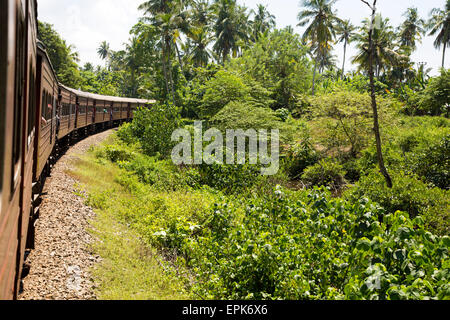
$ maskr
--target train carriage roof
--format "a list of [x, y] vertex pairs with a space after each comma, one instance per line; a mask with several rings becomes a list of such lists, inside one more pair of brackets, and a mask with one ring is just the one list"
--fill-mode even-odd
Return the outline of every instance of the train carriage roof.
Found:
[[106, 96], [97, 94], [89, 93], [74, 89], [65, 86], [61, 84], [59, 85], [66, 90], [71, 92], [75, 94], [79, 97], [85, 98], [102, 101], [117, 102], [121, 102], [137, 104], [153, 104], [157, 102], [155, 100], [151, 100], [132, 98], [118, 97], [110, 96]]

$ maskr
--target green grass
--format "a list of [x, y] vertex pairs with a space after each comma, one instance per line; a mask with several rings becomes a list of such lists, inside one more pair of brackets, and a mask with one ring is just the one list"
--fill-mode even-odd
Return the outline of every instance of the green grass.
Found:
[[125, 224], [121, 213], [128, 209], [128, 204], [132, 201], [139, 207], [139, 199], [134, 199], [133, 195], [117, 182], [122, 170], [112, 163], [98, 161], [91, 152], [75, 162], [74, 169], [68, 173], [75, 177], [81, 184], [77, 187], [81, 187], [88, 193], [87, 202], [95, 208], [96, 216], [91, 223], [91, 233], [96, 240], [92, 245], [93, 252], [102, 258], [101, 262], [91, 271], [97, 287], [97, 298], [104, 300], [170, 300], [193, 299], [187, 288], [187, 274], [179, 275], [181, 271], [177, 269], [157, 250], [144, 241], [134, 229]]

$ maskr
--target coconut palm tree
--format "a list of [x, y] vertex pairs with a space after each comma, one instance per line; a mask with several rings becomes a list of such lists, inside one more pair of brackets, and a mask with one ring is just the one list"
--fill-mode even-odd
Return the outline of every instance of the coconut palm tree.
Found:
[[270, 13], [264, 5], [258, 4], [256, 11], [252, 9], [250, 13], [254, 15], [252, 23], [253, 32], [253, 38], [256, 42], [259, 39], [260, 35], [273, 28], [276, 24], [275, 20], [275, 16]]
[[356, 28], [355, 26], [351, 24], [350, 20], [346, 20], [339, 24], [338, 23], [337, 30], [339, 36], [336, 43], [340, 43], [344, 42], [344, 51], [343, 62], [341, 78], [343, 79], [343, 78], [345, 74], [345, 67], [346, 57], [347, 45], [351, 43], [354, 40]]
[[310, 47], [315, 48], [316, 55], [313, 79], [312, 95], [314, 96], [316, 71], [318, 62], [323, 58], [320, 57], [326, 57], [331, 49], [331, 45], [336, 37], [336, 25], [342, 21], [337, 16], [335, 11], [333, 11], [333, 7], [337, 0], [303, 0], [302, 4], [303, 10], [299, 13], [298, 18], [299, 21], [298, 26], [302, 27], [307, 26], [303, 36], [303, 40], [310, 43]]
[[[161, 40], [159, 44], [161, 48], [162, 59], [161, 59], [166, 86], [167, 94], [171, 93], [173, 103], [176, 104], [175, 97], [175, 92], [173, 79], [171, 58], [172, 56], [172, 49], [174, 48], [178, 49], [176, 42], [179, 37], [179, 27], [185, 23], [180, 13], [180, 6], [184, 6], [182, 1], [156, 0], [150, 0], [141, 4], [137, 9], [144, 11], [145, 17], [140, 20], [148, 22], [153, 26], [158, 29], [161, 35]], [[178, 56], [181, 62], [180, 56], [178, 51]]]
[[213, 27], [215, 34], [216, 42], [214, 45], [214, 50], [220, 58], [222, 65], [227, 60], [229, 55], [232, 54], [235, 58], [239, 51], [239, 40], [244, 40], [245, 42], [248, 38], [248, 16], [246, 13], [246, 8], [238, 6], [235, 0], [216, 0], [215, 5], [214, 3], [215, 17], [216, 21]]
[[[381, 72], [385, 72], [398, 63], [403, 57], [402, 55], [397, 52], [395, 43], [396, 35], [392, 27], [389, 23], [389, 18], [383, 19], [379, 14], [376, 19], [378, 22], [378, 27], [373, 29], [371, 33], [372, 35], [373, 49], [374, 69], [376, 77], [380, 77]], [[352, 59], [352, 63], [359, 65], [359, 69], [368, 72], [370, 60], [369, 43], [369, 39], [368, 35], [371, 28], [371, 22], [369, 19], [365, 19], [359, 33], [355, 36], [355, 40], [357, 43], [358, 54]]]
[[416, 48], [416, 42], [421, 41], [422, 37], [425, 32], [425, 21], [419, 17], [418, 10], [417, 8], [408, 8], [404, 14], [405, 20], [400, 27], [399, 31], [400, 45], [411, 48], [413, 52]]
[[111, 54], [110, 45], [105, 41], [103, 41], [100, 45], [97, 51], [98, 54], [101, 59], [106, 61], [106, 64], [108, 67]]
[[166, 13], [170, 11], [170, 0], [150, 0], [141, 4], [138, 8], [139, 10], [144, 11], [144, 14], [154, 16], [158, 13]]
[[445, 67], [445, 59], [446, 47], [450, 45], [450, 0], [447, 0], [446, 3], [445, 9], [440, 9], [436, 8], [431, 11], [432, 18], [429, 20], [428, 27], [430, 31], [429, 36], [436, 36], [434, 45], [438, 50], [442, 45], [443, 47], [442, 69]]
[[192, 41], [192, 45], [190, 55], [190, 57], [195, 66], [207, 67], [211, 54], [208, 49], [208, 45], [212, 42], [213, 39], [209, 32], [208, 28], [205, 26], [202, 27], [192, 28], [190, 32], [189, 37]]
[[[373, 69], [376, 56], [376, 48], [374, 45], [373, 36], [376, 31], [380, 29], [381, 25], [380, 23], [376, 28], [375, 23], [377, 19], [376, 10], [377, 0], [373, 0], [373, 5], [369, 4], [369, 2], [365, 0], [360, 0], [364, 3], [370, 8], [372, 12], [371, 16], [370, 21], [367, 25], [366, 31], [368, 32], [367, 41], [368, 39], [367, 47], [368, 63], [367, 68], [370, 80], [370, 94], [372, 103], [372, 107], [374, 124], [373, 130], [375, 135], [377, 154], [378, 162], [380, 171], [385, 178], [388, 189], [393, 187], [393, 183], [385, 165], [382, 149], [382, 143], [379, 124], [379, 119], [377, 102], [375, 89], [374, 68]], [[379, 18], [381, 21], [381, 15]]]
[[210, 5], [208, 0], [197, 0], [192, 2], [190, 11], [191, 15], [190, 20], [191, 18], [191, 24], [198, 27], [201, 26], [210, 26], [213, 14], [212, 13], [212, 9]]

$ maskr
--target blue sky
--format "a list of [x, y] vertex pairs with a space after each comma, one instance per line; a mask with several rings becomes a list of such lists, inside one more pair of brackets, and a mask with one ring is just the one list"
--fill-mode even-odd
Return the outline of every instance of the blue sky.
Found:
[[[81, 63], [90, 62], [96, 64], [103, 64], [96, 52], [99, 43], [105, 40], [110, 43], [113, 50], [120, 50], [130, 37], [129, 30], [137, 21], [141, 14], [137, 9], [142, 0], [38, 0], [38, 11], [40, 20], [51, 23], [67, 42], [75, 46], [80, 55]], [[402, 16], [408, 7], [417, 7], [421, 16], [427, 18], [431, 9], [436, 7], [443, 8], [446, 0], [379, 0], [378, 9], [384, 17], [388, 17], [393, 26], [399, 26], [404, 19]], [[294, 26], [295, 31], [301, 34], [303, 29], [296, 26], [301, 0], [238, 0], [239, 3], [244, 5], [251, 9], [256, 7], [259, 3], [267, 6], [269, 11], [276, 16], [277, 26], [281, 28], [289, 25]], [[360, 25], [361, 21], [370, 15], [369, 8], [359, 0], [338, 0], [336, 6], [339, 16], [344, 19], [350, 19], [354, 25]], [[436, 50], [433, 45], [433, 38], [426, 37], [413, 56], [414, 62], [427, 62], [427, 67], [433, 68], [433, 74], [436, 74], [438, 69], [441, 65], [442, 55], [442, 50]], [[342, 45], [337, 45], [335, 51], [340, 65], [342, 64], [343, 50]], [[354, 69], [350, 64], [350, 59], [356, 52], [352, 45], [348, 52], [347, 69]], [[446, 67], [450, 68], [450, 49], [446, 61]]]

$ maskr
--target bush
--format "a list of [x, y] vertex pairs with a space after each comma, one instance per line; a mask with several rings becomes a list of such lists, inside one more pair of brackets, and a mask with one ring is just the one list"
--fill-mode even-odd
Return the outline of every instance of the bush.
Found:
[[219, 112], [223, 108], [231, 102], [235, 102], [239, 101], [242, 102], [247, 101], [250, 95], [250, 89], [245, 84], [242, 78], [228, 71], [221, 70], [208, 82], [205, 84], [204, 89], [205, 92], [198, 112], [201, 117], [205, 119], [209, 119]]
[[[370, 96], [367, 94], [340, 90], [335, 92], [313, 97], [310, 101], [313, 115], [320, 120], [318, 123], [320, 136], [319, 140], [328, 150], [343, 156], [356, 158], [365, 147], [373, 140], [373, 121]], [[394, 115], [398, 112], [399, 106], [395, 100], [385, 99], [378, 97], [379, 117], [381, 125], [386, 124], [392, 125], [394, 122]]]
[[354, 203], [333, 199], [323, 191], [315, 190], [305, 201], [301, 194], [289, 195], [279, 188], [266, 197], [254, 200], [248, 200], [240, 205], [246, 209], [243, 215], [236, 210], [237, 206], [220, 204], [215, 207], [220, 233], [204, 230], [201, 236], [188, 245], [193, 258], [189, 263], [194, 268], [198, 281], [195, 288], [199, 295], [209, 299], [341, 299], [450, 299], [449, 285], [450, 275], [448, 271], [450, 241], [448, 237], [438, 237], [424, 230], [422, 220], [418, 218], [411, 220], [407, 215], [400, 212], [388, 214], [377, 205], [365, 200]]
[[139, 140], [133, 135], [133, 127], [131, 123], [125, 123], [118, 129], [117, 133], [117, 137], [121, 140], [127, 144], [131, 144], [130, 145], [135, 143]]
[[420, 180], [416, 175], [409, 175], [402, 173], [390, 172], [394, 185], [391, 190], [387, 187], [383, 176], [378, 171], [374, 171], [369, 174], [361, 178], [356, 188], [352, 189], [347, 195], [351, 200], [355, 201], [363, 197], [367, 197], [373, 201], [378, 203], [389, 212], [401, 211], [406, 212], [413, 218], [419, 215], [423, 216], [427, 227], [435, 233], [446, 234], [450, 233], [450, 192], [435, 188], [431, 188]]
[[444, 189], [450, 189], [450, 134], [437, 141], [433, 142], [424, 148], [415, 152], [411, 159], [411, 164], [410, 166], [412, 171], [421, 177], [426, 181], [433, 184], [438, 187]]
[[254, 186], [261, 177], [260, 166], [247, 164], [241, 165], [227, 165], [215, 164], [211, 165], [203, 164], [199, 166], [200, 184], [209, 186], [217, 190], [227, 193], [245, 193], [250, 188]]
[[305, 125], [301, 130], [302, 136], [298, 142], [294, 145], [289, 146], [284, 152], [285, 155], [283, 161], [283, 165], [288, 174], [291, 179], [295, 180], [299, 178], [303, 173], [306, 168], [310, 166], [315, 165], [320, 158], [319, 154], [316, 151], [313, 147], [311, 141], [309, 134], [305, 129]]
[[290, 115], [290, 111], [288, 109], [282, 108], [277, 110], [276, 111], [276, 115], [281, 121], [286, 122], [286, 121]]
[[127, 161], [131, 160], [136, 155], [130, 149], [126, 147], [119, 144], [115, 144], [111, 145], [106, 145], [103, 151], [107, 159], [112, 162]]
[[[408, 117], [400, 120], [400, 126], [389, 128], [389, 130], [385, 130], [385, 136], [383, 148], [383, 153], [386, 164], [390, 170], [402, 171], [416, 175], [423, 181], [427, 183], [431, 183], [440, 188], [444, 189], [448, 189], [450, 184], [449, 170], [450, 164], [450, 124], [449, 120], [439, 117]], [[362, 152], [362, 157], [358, 159], [355, 167], [363, 173], [368, 172], [377, 167], [377, 162], [376, 147], [373, 145]]]
[[449, 116], [450, 108], [450, 69], [441, 69], [441, 75], [431, 79], [427, 87], [421, 92], [417, 93], [410, 99], [408, 107], [406, 111], [408, 114], [417, 115], [428, 115], [437, 116], [442, 115]]
[[164, 158], [170, 156], [172, 149], [175, 145], [171, 140], [172, 133], [181, 126], [181, 120], [178, 108], [172, 105], [159, 105], [155, 104], [147, 108], [140, 108], [135, 112], [133, 121], [131, 127], [132, 136], [140, 143], [145, 154], [150, 156], [154, 156], [158, 155]]
[[283, 124], [276, 115], [275, 112], [268, 108], [255, 107], [252, 103], [232, 102], [227, 105], [211, 119], [210, 124], [224, 132], [228, 129], [241, 129], [245, 130], [252, 129], [258, 130], [261, 129], [276, 129], [282, 128]]
[[308, 187], [315, 186], [325, 186], [330, 187], [335, 190], [339, 190], [344, 186], [346, 182], [344, 177], [346, 173], [341, 165], [329, 158], [321, 160], [316, 164], [305, 169], [305, 170], [302, 176], [302, 181], [307, 184]]

